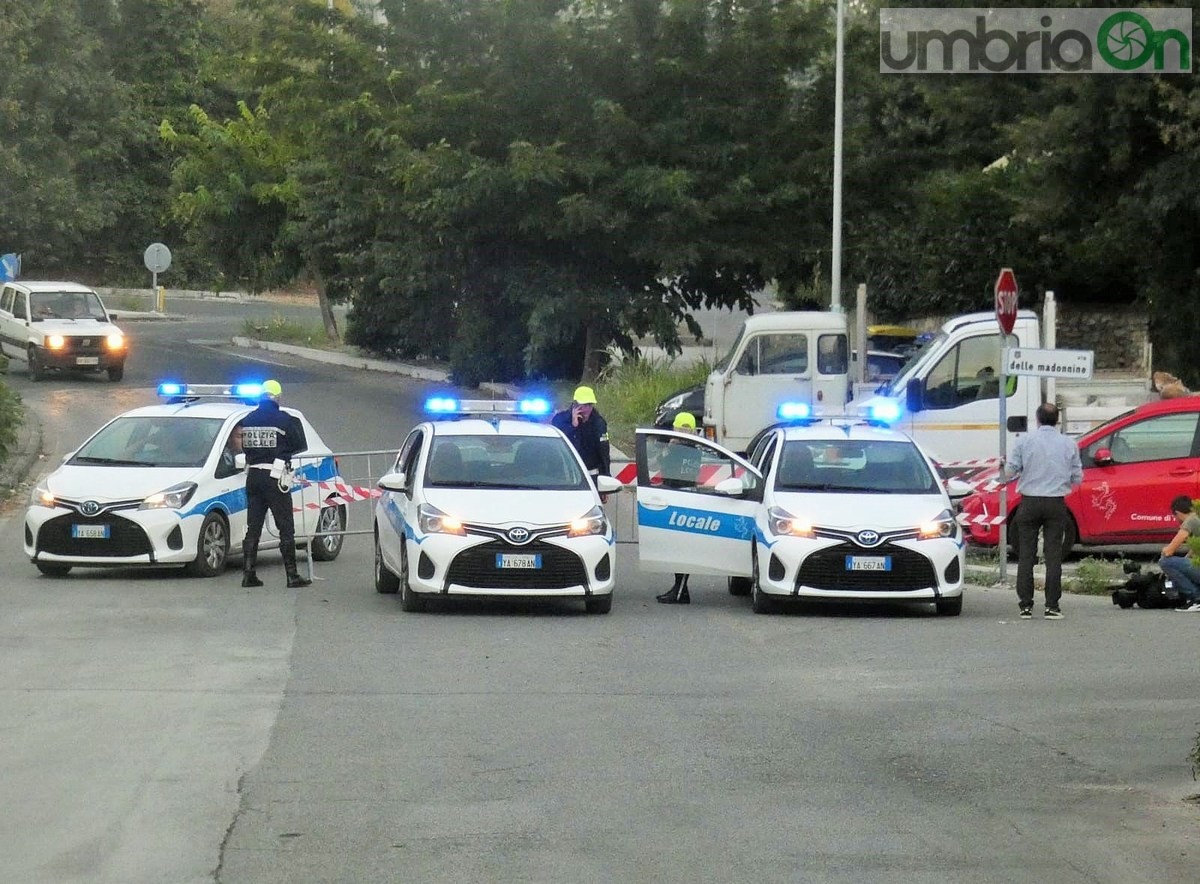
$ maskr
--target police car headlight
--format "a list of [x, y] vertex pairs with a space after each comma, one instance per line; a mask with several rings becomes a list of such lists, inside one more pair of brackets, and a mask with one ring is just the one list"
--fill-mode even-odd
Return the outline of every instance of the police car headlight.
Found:
[[43, 484], [39, 484], [32, 491], [31, 496], [30, 505], [48, 507], [52, 508], [56, 506], [56, 497], [49, 491], [47, 486]]
[[809, 520], [796, 517], [779, 507], [771, 507], [768, 511], [768, 521], [771, 532], [776, 535], [782, 535], [804, 537], [810, 538], [815, 536], [813, 526]]
[[581, 518], [573, 520], [568, 527], [568, 536], [575, 537], [594, 535], [605, 535], [608, 530], [608, 520], [600, 507], [596, 506]]
[[918, 530], [920, 539], [931, 539], [953, 537], [957, 534], [957, 523], [950, 510], [945, 510], [934, 519], [918, 526]]
[[139, 506], [140, 510], [160, 509], [164, 508], [175, 509], [181, 508], [186, 505], [195, 492], [198, 486], [193, 482], [184, 482], [146, 497]]
[[429, 504], [422, 504], [418, 509], [418, 527], [423, 534], [440, 534], [465, 535], [464, 525], [458, 520], [446, 514], [436, 507]]

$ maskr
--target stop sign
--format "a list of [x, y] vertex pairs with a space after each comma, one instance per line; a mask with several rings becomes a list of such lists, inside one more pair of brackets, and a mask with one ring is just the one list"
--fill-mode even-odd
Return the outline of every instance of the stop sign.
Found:
[[1006, 336], [1012, 333], [1018, 309], [1018, 287], [1012, 268], [1003, 268], [1000, 272], [994, 287], [996, 316], [1002, 332]]

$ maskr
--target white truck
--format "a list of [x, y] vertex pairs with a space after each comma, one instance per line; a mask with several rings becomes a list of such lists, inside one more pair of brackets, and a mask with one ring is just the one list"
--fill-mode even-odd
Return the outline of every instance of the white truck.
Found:
[[842, 413], [848, 398], [850, 359], [848, 324], [846, 314], [814, 311], [770, 312], [748, 317], [726, 356], [716, 364], [705, 385], [703, 426], [706, 437], [734, 451], [744, 451], [756, 433], [776, 421], [777, 406], [784, 401], [802, 401], [825, 413]]
[[[856, 397], [847, 408], [850, 413], [866, 415], [891, 411], [900, 415], [895, 425], [913, 437], [950, 474], [963, 473], [994, 463], [999, 455], [999, 378], [1002, 338], [994, 312], [962, 315], [947, 321], [933, 339], [912, 356], [894, 379], [874, 391]], [[1148, 373], [1144, 378], [1129, 375], [1097, 376], [1088, 380], [1017, 375], [1007, 377], [1006, 422], [1007, 429], [1006, 450], [1011, 452], [1018, 437], [1036, 426], [1034, 411], [1043, 402], [1055, 397], [1065, 404], [1059, 424], [1064, 432], [1075, 435], [1153, 398]], [[1019, 312], [1007, 345], [1011, 347], [1053, 348], [1053, 338], [1044, 341], [1036, 312], [1024, 310]], [[1053, 312], [1046, 323], [1052, 328]]]

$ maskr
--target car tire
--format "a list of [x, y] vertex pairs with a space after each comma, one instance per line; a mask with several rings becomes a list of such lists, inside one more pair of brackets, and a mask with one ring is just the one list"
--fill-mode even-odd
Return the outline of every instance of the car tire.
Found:
[[585, 609], [588, 614], [607, 614], [611, 611], [612, 601], [612, 594], [589, 597], [585, 599]]
[[35, 382], [39, 381], [45, 377], [45, 371], [39, 353], [36, 347], [30, 346], [27, 353], [28, 377], [30, 381]]
[[40, 573], [49, 577], [65, 577], [70, 571], [72, 566], [63, 564], [44, 562], [36, 562], [35, 564]]
[[383, 558], [379, 539], [378, 528], [374, 533], [374, 580], [377, 593], [384, 594], [395, 594], [400, 586], [400, 579], [386, 565]]
[[418, 613], [426, 610], [426, 600], [412, 590], [408, 575], [409, 574], [406, 538], [401, 540], [401, 573], [398, 575], [401, 607], [405, 612]]
[[120, 365], [112, 366], [107, 369], [108, 378], [110, 382], [118, 382], [123, 379], [124, 369], [123, 363]]
[[228, 561], [230, 538], [228, 524], [219, 512], [213, 511], [206, 515], [200, 529], [197, 542], [196, 558], [185, 567], [189, 574], [201, 577], [215, 577], [224, 573]]
[[751, 595], [752, 610], [757, 614], [771, 614], [776, 612], [778, 608], [777, 602], [762, 592], [760, 582], [760, 574], [758, 554], [756, 545], [752, 550], [752, 562]]
[[338, 532], [310, 539], [312, 558], [317, 561], [327, 562], [335, 560], [339, 555], [343, 545], [345, 535], [341, 532], [346, 531], [347, 517], [345, 505], [327, 505], [321, 508], [318, 518], [317, 532], [329, 531]]
[[751, 593], [751, 579], [746, 577], [736, 576], [727, 578], [727, 587], [730, 594], [735, 596], [743, 597]]
[[961, 614], [963, 603], [963, 595], [954, 597], [937, 599], [935, 604], [937, 614], [943, 616], [957, 616]]

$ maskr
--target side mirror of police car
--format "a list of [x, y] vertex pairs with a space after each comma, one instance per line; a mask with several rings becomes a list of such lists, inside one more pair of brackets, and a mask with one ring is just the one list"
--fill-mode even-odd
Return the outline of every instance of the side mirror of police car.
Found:
[[597, 489], [600, 494], [607, 494], [619, 492], [624, 487], [620, 481], [610, 476], [601, 475], [596, 477], [596, 485]]
[[407, 489], [407, 475], [403, 472], [395, 472], [386, 474], [381, 477], [377, 484], [380, 489], [391, 492], [405, 492]]
[[714, 489], [715, 493], [722, 496], [737, 497], [741, 496], [745, 490], [741, 478], [732, 477], [723, 480], [716, 485]]
[[969, 483], [959, 478], [951, 478], [946, 481], [945, 486], [949, 497], [953, 500], [959, 500], [973, 493], [974, 489]]

